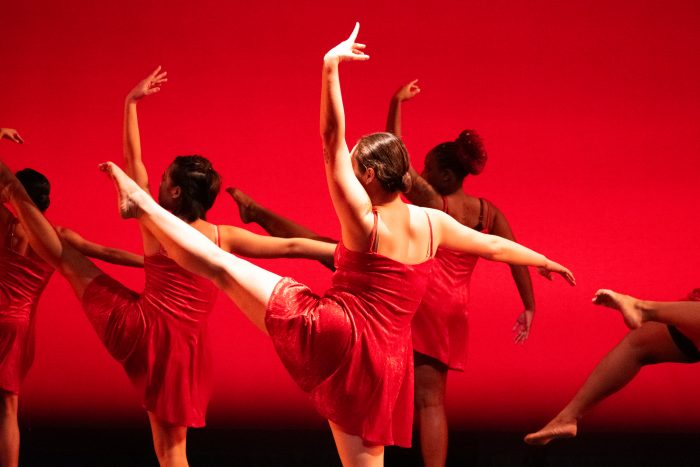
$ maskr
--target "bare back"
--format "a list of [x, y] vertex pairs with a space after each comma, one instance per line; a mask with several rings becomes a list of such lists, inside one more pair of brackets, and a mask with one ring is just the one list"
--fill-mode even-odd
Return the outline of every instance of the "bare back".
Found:
[[363, 251], [373, 251], [381, 255], [405, 264], [419, 264], [433, 256], [432, 245], [432, 230], [427, 211], [422, 208], [404, 203], [398, 198], [388, 204], [374, 207], [377, 213], [377, 233], [375, 238], [370, 231], [370, 235], [367, 239], [367, 248]]
[[443, 198], [445, 206], [443, 208], [446, 213], [465, 226], [481, 231], [490, 229], [493, 220], [490, 214], [489, 203], [482, 199], [467, 194], [460, 190]]

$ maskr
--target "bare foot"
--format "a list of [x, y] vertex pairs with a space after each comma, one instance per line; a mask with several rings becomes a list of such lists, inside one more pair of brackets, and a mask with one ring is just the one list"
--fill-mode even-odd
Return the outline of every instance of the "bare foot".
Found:
[[4, 163], [0, 162], [0, 203], [6, 203], [10, 201], [12, 197], [13, 192], [19, 186], [19, 182], [14, 175], [10, 170]]
[[525, 436], [524, 440], [527, 444], [541, 446], [548, 444], [551, 441], [555, 439], [571, 438], [576, 436], [577, 432], [577, 424], [576, 420], [565, 420], [559, 417], [556, 417], [543, 428], [535, 433], [531, 433]]
[[239, 214], [242, 222], [246, 224], [255, 221], [255, 213], [257, 208], [257, 204], [251, 197], [244, 193], [239, 189], [233, 187], [229, 187], [224, 190], [229, 193], [237, 204], [239, 209]]
[[637, 305], [639, 301], [633, 297], [615, 292], [607, 289], [599, 289], [596, 293], [593, 299], [593, 303], [615, 309], [621, 312], [626, 326], [631, 329], [637, 329], [642, 325], [643, 319], [642, 311]]
[[114, 183], [118, 193], [118, 205], [120, 214], [122, 218], [136, 218], [140, 216], [142, 212], [136, 201], [140, 193], [144, 193], [138, 185], [121, 170], [122, 169], [112, 162], [106, 162], [99, 165], [100, 170], [110, 176]]

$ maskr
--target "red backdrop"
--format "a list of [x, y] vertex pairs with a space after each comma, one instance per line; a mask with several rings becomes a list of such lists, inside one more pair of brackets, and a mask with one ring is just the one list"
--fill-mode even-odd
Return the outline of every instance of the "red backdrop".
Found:
[[[339, 228], [325, 187], [318, 131], [319, 77], [322, 53], [348, 35], [355, 20], [362, 22], [360, 40], [367, 43], [371, 61], [341, 66], [350, 140], [383, 128], [389, 97], [400, 84], [417, 77], [424, 92], [404, 107], [404, 138], [417, 168], [428, 149], [470, 127], [482, 133], [491, 158], [484, 173], [465, 182], [467, 192], [490, 199], [507, 215], [520, 241], [571, 267], [580, 282], [576, 288], [534, 277], [538, 309], [530, 341], [522, 347], [512, 344], [511, 326], [521, 307], [507, 267], [481, 262], [473, 284], [470, 355], [466, 372], [449, 375], [448, 413], [455, 428], [526, 430], [537, 426], [561, 409], [599, 359], [627, 332], [617, 314], [592, 307], [589, 299], [599, 286], [659, 299], [676, 299], [699, 285], [697, 239], [700, 83], [700, 5], [694, 1], [534, 1], [356, 2], [344, 7], [331, 2], [171, 2], [145, 5], [140, 2], [6, 1], [2, 8], [1, 125], [19, 128], [27, 143], [23, 147], [2, 143], [2, 158], [14, 169], [30, 166], [47, 174], [54, 184], [49, 218], [101, 243], [141, 251], [137, 224], [118, 219], [112, 187], [96, 169], [97, 162], [121, 157], [122, 99], [134, 84], [161, 63], [171, 79], [161, 93], [139, 104], [144, 155], [154, 182], [176, 154], [199, 153], [212, 159], [228, 184], [239, 186], [268, 206], [300, 220], [323, 234], [337, 236]], [[65, 280], [55, 276], [39, 304], [37, 361], [23, 389], [22, 408], [25, 421], [103, 419], [107, 423], [144, 418], [125, 374], [99, 343]], [[211, 320], [217, 360], [217, 391], [210, 407], [209, 423], [243, 425], [319, 426], [322, 422], [283, 369], [266, 337], [249, 323], [223, 295]], [[700, 413], [696, 392], [700, 381], [695, 368], [669, 365], [644, 370], [634, 383], [587, 418], [589, 428], [693, 429]], [[294, 276], [321, 290], [329, 284], [329, 272], [309, 261], [258, 261], [275, 272]], [[241, 225], [233, 202], [223, 194], [209, 217], [215, 222]], [[143, 272], [105, 266], [107, 270], [136, 290], [143, 286]]]

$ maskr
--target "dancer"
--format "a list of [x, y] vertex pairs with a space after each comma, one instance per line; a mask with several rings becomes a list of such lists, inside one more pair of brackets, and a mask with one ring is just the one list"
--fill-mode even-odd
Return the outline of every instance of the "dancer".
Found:
[[598, 403], [621, 389], [631, 381], [643, 366], [661, 363], [695, 363], [700, 361], [700, 352], [697, 347], [700, 342], [700, 289], [695, 289], [686, 297], [686, 301], [670, 302], [658, 302], [642, 300], [605, 289], [597, 290], [593, 300], [594, 304], [608, 307], [620, 311], [625, 324], [631, 330], [620, 343], [602, 359], [573, 398], [561, 412], [539, 431], [528, 434], [524, 439], [526, 443], [534, 445], [545, 445], [554, 439], [575, 437], [578, 430], [578, 424], [582, 417]]
[[[175, 277], [185, 277], [187, 281], [197, 284], [194, 290], [178, 287], [166, 291], [172, 294], [170, 307], [188, 316], [186, 322], [191, 320], [190, 314], [198, 315], [199, 348], [190, 355], [175, 362], [164, 353], [161, 358], [171, 370], [174, 365], [181, 365], [181, 371], [168, 371], [162, 381], [157, 381], [159, 394], [154, 396], [154, 402], [144, 404], [149, 413], [157, 456], [163, 466], [169, 462], [186, 464], [185, 448], [187, 426], [202, 426], [209, 397], [209, 344], [203, 333], [207, 319], [201, 319], [211, 311], [214, 302], [210, 298], [213, 285], [200, 279], [176, 265], [167, 255], [159, 243], [148, 230], [141, 227], [146, 259], [146, 274], [162, 275], [148, 266], [158, 263], [164, 272]], [[333, 247], [324, 243], [303, 239], [282, 239], [257, 235], [234, 226], [215, 226], [206, 221], [206, 213], [213, 204], [220, 188], [220, 178], [206, 158], [196, 156], [178, 156], [163, 175], [158, 196], [159, 203], [209, 238], [225, 250], [245, 256], [258, 258], [299, 257], [314, 259], [332, 258]], [[167, 81], [167, 74], [159, 67], [134, 87], [126, 98], [124, 117], [124, 155], [127, 172], [143, 189], [148, 191], [148, 175], [142, 157], [136, 104], [145, 97], [158, 92]], [[168, 340], [167, 346], [186, 346], [192, 339], [190, 335], [179, 336]], [[170, 413], [172, 405], [185, 407], [190, 406], [194, 413], [189, 415]], [[174, 297], [189, 296], [189, 304], [172, 301]], [[157, 337], [148, 337], [147, 341], [158, 341]], [[189, 370], [192, 365], [201, 367], [194, 371]], [[199, 395], [181, 396], [183, 392]], [[189, 378], [181, 379], [181, 374], [188, 374]], [[172, 396], [178, 400], [169, 401]], [[186, 351], [178, 355], [187, 355]]]
[[[445, 466], [448, 446], [448, 427], [444, 403], [446, 392], [448, 370], [464, 371], [467, 352], [468, 322], [468, 306], [471, 277], [478, 259], [477, 255], [441, 248], [436, 251], [436, 263], [429, 286], [412, 322], [413, 343], [415, 355], [415, 419], [419, 430], [422, 455], [425, 467]], [[409, 170], [412, 182], [406, 197], [416, 205], [442, 210], [462, 224], [479, 231], [516, 241], [505, 215], [489, 201], [469, 195], [462, 189], [467, 175], [480, 175], [488, 158], [481, 139], [473, 130], [463, 130], [455, 141], [441, 143], [429, 151], [425, 157], [423, 174], [419, 175], [412, 166]], [[513, 328], [516, 343], [522, 343], [528, 338], [535, 311], [535, 303], [531, 279], [527, 266], [511, 265], [511, 273], [519, 293], [524, 309], [517, 318]], [[392, 98], [387, 118], [387, 131], [401, 138], [402, 103], [421, 93], [416, 79], [399, 88]]]
[[[187, 269], [214, 280], [259, 329], [268, 332], [284, 365], [301, 388], [309, 393], [319, 412], [328, 418], [343, 465], [382, 465], [385, 444], [411, 445], [413, 376], [410, 322], [424, 292], [435, 247], [440, 246], [470, 252], [494, 260], [541, 267], [548, 273], [557, 272], [573, 285], [574, 277], [568, 269], [516, 243], [469, 229], [440, 211], [405, 205], [398, 195], [408, 181], [408, 155], [399, 139], [385, 132], [362, 137], [351, 153], [345, 143], [345, 123], [338, 72], [340, 61], [368, 59], [362, 44], [354, 43], [360, 26], [356, 25], [350, 37], [326, 53], [323, 64], [321, 104], [321, 131], [329, 192], [341, 224], [342, 240], [336, 251], [337, 270], [333, 277], [333, 286], [322, 298], [314, 294], [305, 286], [289, 278], [283, 278], [214, 247], [197, 231], [155, 203], [143, 190], [111, 162], [102, 166], [116, 181], [120, 197], [120, 208], [124, 217], [133, 216], [161, 242], [174, 260]], [[20, 208], [27, 204], [14, 201]]]
[[[426, 466], [440, 466], [446, 463], [448, 434], [447, 421], [444, 405], [448, 369], [463, 371], [465, 365], [468, 324], [467, 308], [471, 276], [479, 256], [439, 248], [435, 256], [436, 261], [426, 293], [412, 323], [412, 330], [414, 350], [416, 419], [419, 429], [423, 459]], [[489, 201], [466, 194], [462, 188], [466, 175], [478, 175], [484, 167], [487, 157], [480, 139], [475, 132], [468, 130], [461, 133], [457, 141], [439, 144], [426, 155], [424, 176], [419, 175], [412, 166], [409, 171], [412, 179], [411, 188], [406, 194], [407, 199], [420, 206], [439, 208], [463, 224], [480, 231], [516, 241], [504, 215]], [[227, 191], [237, 203], [242, 222], [256, 222], [272, 235], [283, 237], [303, 237], [334, 242], [285, 217], [261, 205], [239, 189], [229, 187]], [[529, 271], [526, 267], [511, 265], [511, 272], [525, 309], [518, 317], [513, 328], [516, 344], [527, 340], [535, 311], [535, 303]], [[387, 131], [401, 137], [401, 103], [421, 92], [415, 80], [400, 88], [392, 98], [387, 121]]]
[[[14, 466], [18, 465], [20, 436], [18, 424], [18, 404], [21, 385], [33, 363], [35, 348], [35, 316], [39, 299], [54, 270], [37, 256], [28, 245], [26, 234], [11, 211], [0, 205], [0, 404], [0, 467]], [[116, 264], [138, 267], [143, 267], [143, 257], [121, 250], [105, 247], [88, 241], [70, 229], [56, 227], [61, 239], [88, 256]], [[43, 212], [48, 208], [50, 201], [50, 185], [45, 176], [29, 168], [17, 172], [16, 176], [23, 186], [38, 209]], [[15, 129], [0, 128], [0, 137], [19, 143], [24, 142]]]

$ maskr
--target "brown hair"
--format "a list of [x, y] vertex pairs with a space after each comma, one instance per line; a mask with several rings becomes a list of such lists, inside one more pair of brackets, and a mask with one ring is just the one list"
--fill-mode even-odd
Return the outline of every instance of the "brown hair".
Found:
[[358, 141], [355, 151], [357, 161], [363, 172], [368, 168], [372, 168], [379, 183], [388, 193], [409, 191], [411, 184], [411, 178], [409, 172], [410, 162], [408, 153], [401, 139], [390, 133], [374, 133], [363, 137]]

